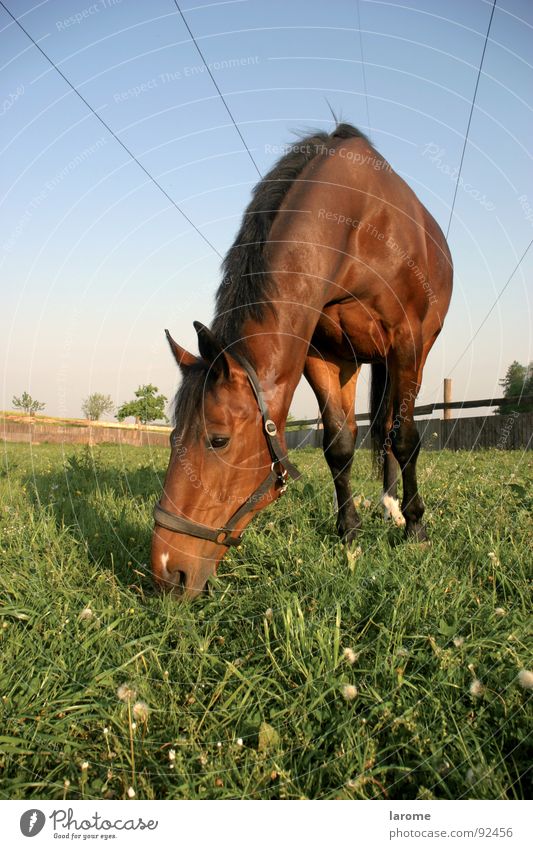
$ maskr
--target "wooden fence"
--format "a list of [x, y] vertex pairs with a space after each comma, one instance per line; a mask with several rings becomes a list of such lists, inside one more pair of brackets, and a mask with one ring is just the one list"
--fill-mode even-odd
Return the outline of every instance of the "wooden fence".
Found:
[[122, 444], [141, 446], [169, 447], [169, 441], [170, 429], [162, 427], [161, 432], [136, 427], [124, 428], [99, 426], [64, 426], [48, 424], [39, 424], [35, 422], [26, 422], [3, 420], [0, 424], [0, 439], [12, 442], [25, 442], [34, 444], [47, 443], [87, 444], [92, 445], [103, 443]]
[[[432, 418], [419, 420], [417, 424], [425, 450], [448, 449], [452, 450], [490, 448], [530, 450], [533, 446], [533, 413], [511, 413], [507, 415], [493, 415], [454, 419], [449, 418], [450, 411], [459, 409], [491, 407], [518, 400], [533, 402], [533, 396], [516, 399], [484, 399], [473, 401], [445, 402], [415, 407], [415, 415], [420, 416], [439, 410], [445, 410], [445, 419]], [[140, 446], [169, 447], [170, 428], [163, 428], [159, 431], [139, 427], [69, 426], [39, 424], [35, 421], [22, 422], [3, 419], [0, 423], [0, 439], [14, 442], [84, 444], [94, 445], [101, 443], [124, 444]], [[291, 449], [306, 447], [322, 447], [323, 433], [319, 419], [290, 422], [291, 428], [301, 425], [303, 429], [292, 429], [285, 432], [287, 446]], [[370, 447], [369, 424], [360, 424], [358, 430], [357, 447]], [[358, 422], [369, 421], [369, 413], [356, 415]]]
[[[442, 449], [457, 450], [463, 449], [470, 450], [490, 448], [532, 450], [533, 445], [533, 413], [520, 413], [522, 414], [496, 415], [464, 418], [449, 420], [442, 420], [435, 418], [419, 420], [417, 425], [422, 441], [422, 447], [426, 450], [438, 450]], [[307, 447], [321, 447], [323, 443], [323, 429], [315, 428], [287, 431], [285, 435], [288, 448], [293, 449]], [[370, 425], [358, 425], [357, 447], [370, 448]]]

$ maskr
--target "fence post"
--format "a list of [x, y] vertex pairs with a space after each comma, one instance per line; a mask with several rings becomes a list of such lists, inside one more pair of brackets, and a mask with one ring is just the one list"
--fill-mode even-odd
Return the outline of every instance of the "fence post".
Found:
[[[443, 387], [443, 400], [445, 404], [452, 402], [452, 379], [445, 377]], [[448, 408], [444, 408], [443, 415], [443, 420], [452, 420], [452, 410]]]

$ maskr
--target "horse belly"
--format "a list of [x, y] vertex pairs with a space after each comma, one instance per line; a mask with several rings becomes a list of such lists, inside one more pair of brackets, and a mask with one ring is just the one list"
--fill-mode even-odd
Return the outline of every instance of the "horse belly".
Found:
[[358, 301], [350, 301], [343, 303], [339, 303], [325, 307], [319, 320], [311, 343], [324, 354], [331, 353], [344, 360], [364, 363], [379, 360], [386, 356], [391, 344], [390, 335], [377, 314], [367, 305]]

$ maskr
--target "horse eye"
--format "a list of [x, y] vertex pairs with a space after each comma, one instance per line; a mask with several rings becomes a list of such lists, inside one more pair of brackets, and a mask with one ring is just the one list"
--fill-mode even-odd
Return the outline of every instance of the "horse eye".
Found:
[[208, 447], [212, 449], [219, 449], [225, 447], [229, 442], [229, 437], [215, 436], [211, 436], [213, 437], [208, 437]]

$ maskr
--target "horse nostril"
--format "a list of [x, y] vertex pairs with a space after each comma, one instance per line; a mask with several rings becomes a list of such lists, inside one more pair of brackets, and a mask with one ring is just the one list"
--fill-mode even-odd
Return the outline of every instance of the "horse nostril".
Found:
[[177, 575], [176, 586], [181, 587], [179, 588], [185, 589], [186, 583], [186, 573], [182, 570], [177, 570]]

